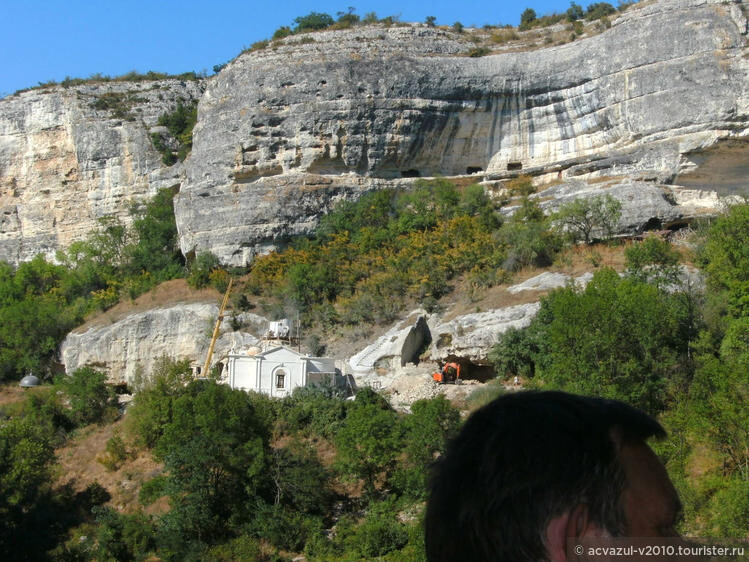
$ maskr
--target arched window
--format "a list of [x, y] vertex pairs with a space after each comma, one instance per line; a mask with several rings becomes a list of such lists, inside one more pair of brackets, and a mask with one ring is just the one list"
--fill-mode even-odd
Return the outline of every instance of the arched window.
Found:
[[283, 370], [277, 370], [275, 373], [275, 389], [284, 389], [286, 380], [286, 372]]

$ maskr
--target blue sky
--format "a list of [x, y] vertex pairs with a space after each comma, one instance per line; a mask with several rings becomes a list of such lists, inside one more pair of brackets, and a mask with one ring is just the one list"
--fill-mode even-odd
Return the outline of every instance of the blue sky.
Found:
[[[459, 21], [465, 25], [506, 24], [518, 25], [521, 11], [530, 6], [540, 15], [569, 8], [569, 0], [525, 0], [520, 3], [478, 0], [440, 0], [407, 2], [392, 0], [369, 1], [356, 3], [352, 0], [337, 2], [325, 0], [310, 1], [232, 0], [194, 1], [132, 0], [128, 2], [96, 0], [5, 0], [2, 5], [3, 32], [0, 36], [0, 96], [50, 80], [61, 80], [67, 77], [87, 77], [96, 72], [113, 76], [134, 70], [178, 73], [193, 70], [210, 72], [213, 66], [227, 61], [254, 42], [268, 37], [281, 25], [291, 25], [295, 17], [313, 12], [326, 12], [333, 16], [353, 5], [359, 15], [374, 11], [380, 16], [400, 15], [401, 21], [424, 21], [425, 16], [434, 15], [440, 25]], [[591, 2], [577, 2], [584, 7]]]

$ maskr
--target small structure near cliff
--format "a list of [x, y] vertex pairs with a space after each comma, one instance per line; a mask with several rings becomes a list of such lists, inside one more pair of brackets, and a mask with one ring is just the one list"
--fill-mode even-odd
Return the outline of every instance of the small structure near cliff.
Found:
[[259, 392], [274, 397], [283, 397], [289, 395], [295, 388], [316, 384], [335, 383], [337, 372], [333, 360], [328, 358], [306, 356], [288, 347], [280, 346], [253, 355], [234, 353], [230, 353], [228, 359], [228, 383], [231, 388]]

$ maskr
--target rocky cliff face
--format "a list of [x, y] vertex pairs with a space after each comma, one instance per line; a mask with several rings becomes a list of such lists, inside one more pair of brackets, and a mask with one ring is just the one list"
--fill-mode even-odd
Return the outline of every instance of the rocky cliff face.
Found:
[[164, 80], [156, 82], [114, 82], [91, 84], [65, 88], [60, 86], [23, 92], [0, 100], [0, 259], [13, 263], [28, 260], [40, 252], [52, 256], [56, 250], [84, 237], [96, 224], [97, 218], [113, 215], [128, 223], [130, 205], [152, 195], [160, 188], [179, 184], [182, 165], [166, 167], [151, 142], [149, 132], [156, 126], [159, 115], [173, 109], [179, 101], [194, 102], [202, 94], [203, 84], [195, 81]]
[[[540, 180], [617, 176], [668, 183], [681, 172], [694, 170], [697, 153], [720, 139], [749, 138], [749, 96], [746, 0], [662, 0], [638, 4], [613, 20], [610, 30], [562, 45], [474, 58], [466, 56], [474, 45], [463, 35], [418, 24], [401, 27], [368, 26], [285, 38], [280, 44], [242, 55], [208, 82], [117, 82], [34, 90], [0, 100], [0, 258], [16, 263], [43, 251], [48, 255], [85, 235], [101, 215], [126, 217], [129, 204], [165, 186], [182, 185], [174, 205], [183, 253], [210, 249], [227, 264], [242, 265], [292, 235], [309, 232], [339, 199], [356, 197], [366, 190], [412, 183], [415, 176], [476, 174], [475, 179], [491, 183], [521, 172], [538, 176]], [[200, 101], [193, 151], [183, 166], [164, 167], [149, 138], [159, 114], [173, 108], [179, 99]], [[100, 108], [104, 99], [123, 105], [120, 112]]]
[[[67, 373], [84, 366], [91, 366], [107, 372], [111, 382], [130, 382], [138, 370], [148, 377], [155, 362], [162, 355], [177, 360], [188, 359], [197, 366], [202, 366], [210, 341], [213, 326], [218, 314], [218, 307], [214, 304], [193, 303], [176, 305], [128, 315], [114, 323], [81, 328], [70, 333], [63, 342], [60, 354]], [[243, 349], [257, 344], [259, 340], [245, 329], [233, 332], [227, 322], [222, 327], [222, 333], [216, 343], [213, 363], [220, 361], [232, 348]], [[244, 325], [255, 325], [263, 329], [267, 324], [267, 319], [250, 314], [243, 314], [236, 320]]]
[[210, 249], [227, 263], [242, 264], [286, 236], [306, 231], [337, 199], [389, 184], [395, 177], [453, 175], [480, 172], [490, 181], [519, 173], [560, 176], [629, 175], [637, 179], [671, 180], [685, 163], [682, 155], [725, 138], [749, 135], [749, 105], [746, 2], [713, 0], [664, 0], [630, 9], [601, 35], [550, 48], [472, 58], [463, 56], [471, 45], [446, 32], [425, 27], [367, 28], [315, 34], [307, 45], [292, 37], [279, 47], [241, 56], [210, 82], [200, 103], [193, 152], [186, 164], [186, 180], [175, 204], [183, 251]]

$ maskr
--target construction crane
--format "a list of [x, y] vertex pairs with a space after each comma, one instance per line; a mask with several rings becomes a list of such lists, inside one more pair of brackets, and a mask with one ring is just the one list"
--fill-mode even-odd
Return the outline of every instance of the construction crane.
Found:
[[218, 338], [220, 327], [228, 301], [233, 282], [233, 279], [229, 279], [229, 283], [220, 308], [207, 354], [201, 375], [207, 378], [216, 342]]

